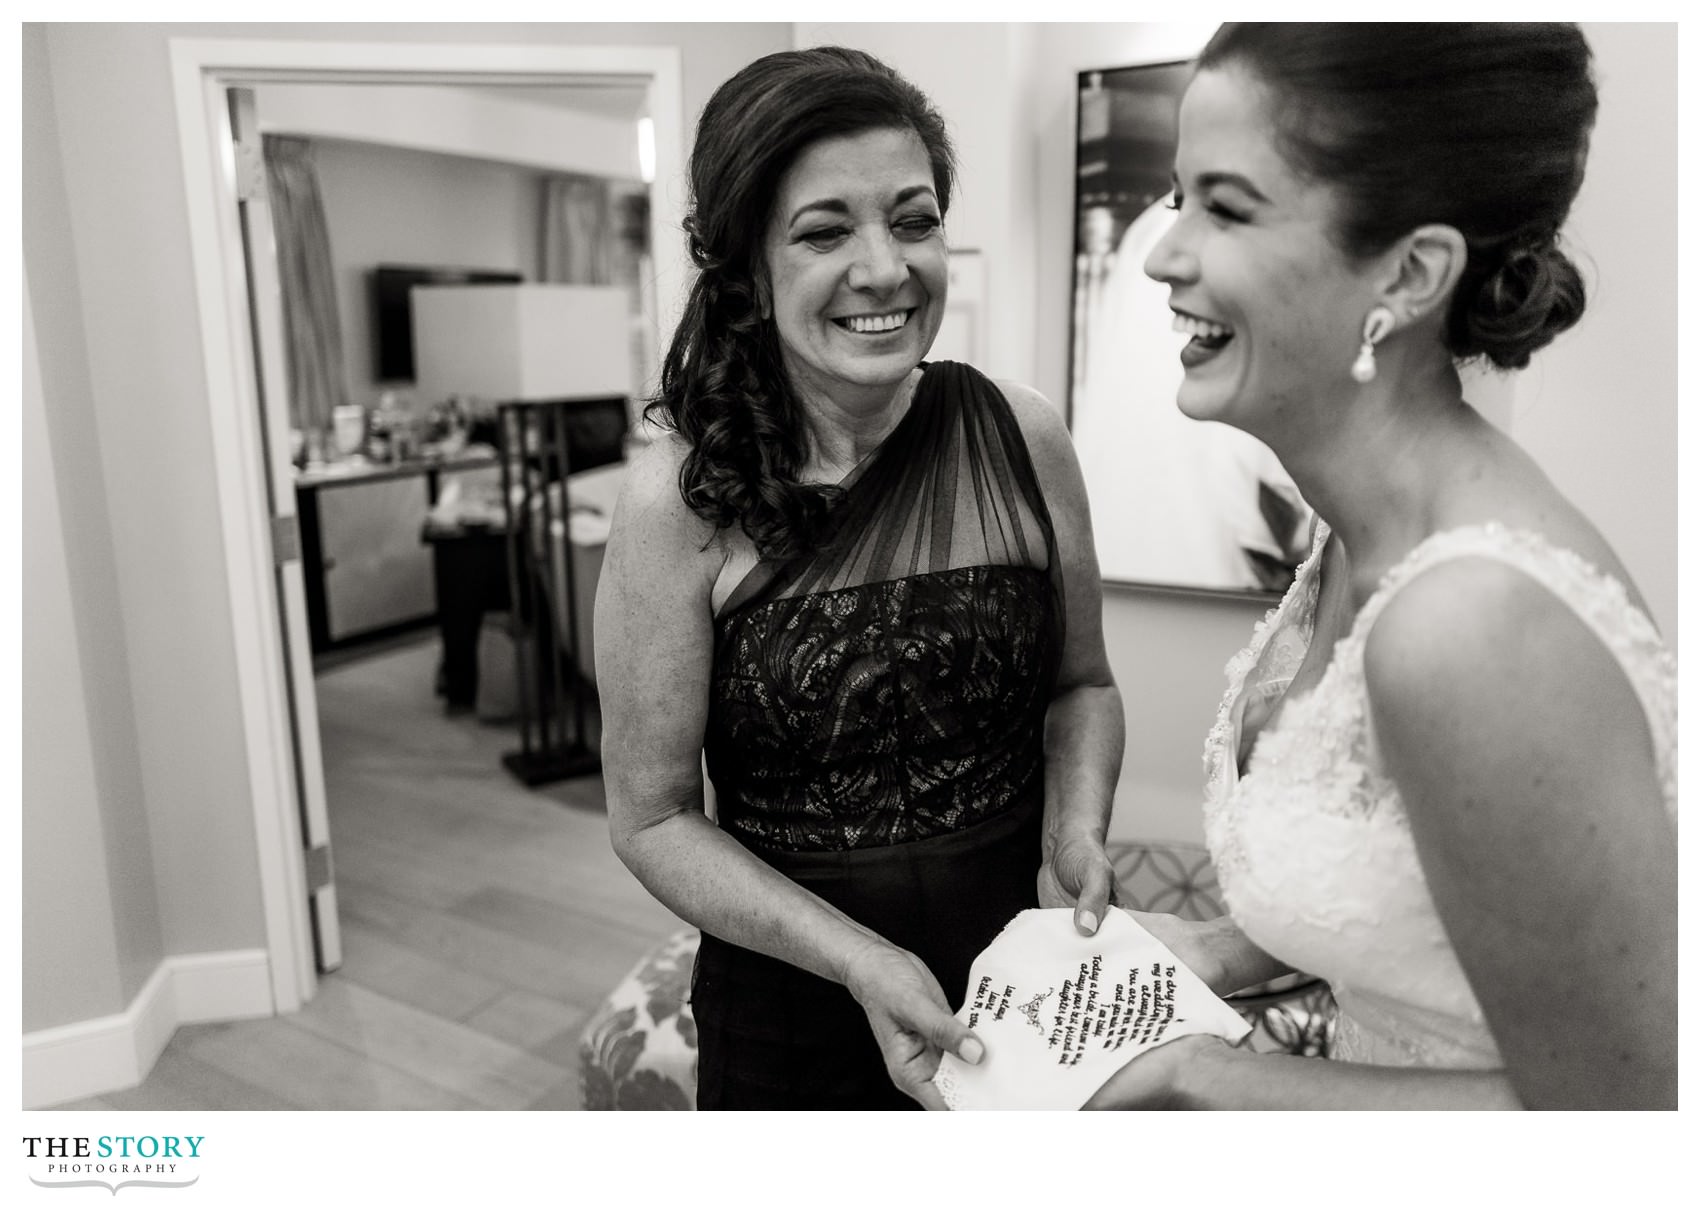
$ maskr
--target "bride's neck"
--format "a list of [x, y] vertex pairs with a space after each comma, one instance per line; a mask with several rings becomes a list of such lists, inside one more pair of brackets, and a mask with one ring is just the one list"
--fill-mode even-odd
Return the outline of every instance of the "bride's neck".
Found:
[[1490, 425], [1464, 400], [1457, 375], [1449, 363], [1443, 372], [1419, 382], [1390, 381], [1360, 395], [1318, 432], [1292, 443], [1272, 443], [1303, 497], [1331, 527], [1359, 569], [1372, 569], [1397, 559], [1433, 530], [1451, 486], [1475, 473], [1488, 452]]

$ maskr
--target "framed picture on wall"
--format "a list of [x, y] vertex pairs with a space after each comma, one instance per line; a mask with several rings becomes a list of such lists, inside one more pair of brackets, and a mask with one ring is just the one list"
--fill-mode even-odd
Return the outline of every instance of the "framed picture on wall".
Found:
[[1283, 592], [1306, 553], [1312, 515], [1278, 461], [1264, 444], [1225, 424], [1192, 420], [1178, 410], [1175, 400], [1183, 375], [1178, 353], [1188, 338], [1173, 331], [1167, 286], [1146, 276], [1143, 263], [1173, 222], [1172, 183], [1179, 102], [1193, 68], [1183, 60], [1079, 72], [1069, 416], [1089, 495], [1102, 575], [1106, 582], [1236, 596]]

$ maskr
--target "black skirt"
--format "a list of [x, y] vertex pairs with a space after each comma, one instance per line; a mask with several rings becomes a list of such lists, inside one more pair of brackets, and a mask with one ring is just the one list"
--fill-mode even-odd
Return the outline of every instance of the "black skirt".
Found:
[[[917, 1104], [893, 1086], [864, 1012], [845, 987], [778, 960], [723, 941], [704, 932], [693, 975], [692, 1006], [699, 1036], [698, 1109], [917, 1109]], [[1041, 861], [1042, 804], [1031, 801], [993, 819], [957, 832], [905, 844], [830, 852], [786, 853], [749, 848], [766, 863], [889, 941], [917, 955], [938, 980], [953, 1010], [964, 1004], [971, 962], [1018, 912], [1037, 906], [1037, 878]]]

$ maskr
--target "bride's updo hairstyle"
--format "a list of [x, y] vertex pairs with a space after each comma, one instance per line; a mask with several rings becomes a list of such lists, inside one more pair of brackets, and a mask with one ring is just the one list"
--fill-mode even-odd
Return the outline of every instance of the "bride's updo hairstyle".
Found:
[[1247, 23], [1222, 25], [1200, 56], [1199, 68], [1242, 68], [1271, 92], [1278, 142], [1290, 165], [1304, 177], [1332, 186], [1341, 204], [1335, 239], [1349, 255], [1370, 256], [1425, 222], [1451, 225], [1465, 237], [1470, 255], [1452, 300], [1444, 332], [1447, 349], [1458, 359], [1484, 356], [1500, 368], [1524, 368], [1533, 353], [1580, 319], [1585, 300], [1581, 276], [1556, 239], [1580, 186], [1597, 105], [1589, 47], [1574, 24], [1450, 23]]
[[682, 497], [692, 511], [718, 527], [741, 526], [764, 558], [783, 558], [811, 549], [828, 536], [837, 489], [797, 481], [808, 454], [799, 401], [785, 371], [776, 325], [763, 314], [763, 245], [782, 177], [804, 150], [821, 139], [887, 129], [912, 130], [927, 150], [941, 215], [949, 208], [955, 156], [942, 118], [923, 93], [877, 59], [856, 49], [820, 47], [772, 54], [753, 62], [716, 89], [700, 116], [689, 166], [691, 198], [684, 225], [691, 259], [698, 271], [662, 366], [659, 392], [646, 414], [682, 435], [691, 447], [679, 473]]

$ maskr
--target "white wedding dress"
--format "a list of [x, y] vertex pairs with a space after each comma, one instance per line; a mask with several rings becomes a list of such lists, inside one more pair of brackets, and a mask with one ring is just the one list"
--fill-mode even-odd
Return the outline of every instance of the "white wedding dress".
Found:
[[1365, 641], [1386, 603], [1417, 574], [1453, 557], [1487, 557], [1523, 571], [1565, 602], [1617, 658], [1645, 708], [1668, 811], [1676, 814], [1676, 678], [1674, 657], [1618, 581], [1537, 535], [1489, 523], [1430, 535], [1388, 573], [1338, 644], [1319, 683], [1296, 699], [1257, 737], [1242, 776], [1237, 765], [1241, 723], [1249, 700], [1278, 698], [1298, 670], [1312, 636], [1326, 526], [1319, 521], [1312, 551], [1283, 600], [1258, 624], [1250, 644], [1227, 665], [1228, 687], [1206, 746], [1206, 834], [1226, 903], [1243, 933], [1272, 956], [1330, 982], [1339, 1010], [1333, 1057], [1366, 1063], [1447, 1068], [1500, 1067], [1499, 1051], [1432, 902], [1399, 793], [1382, 768], [1368, 714], [1363, 661]]

